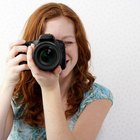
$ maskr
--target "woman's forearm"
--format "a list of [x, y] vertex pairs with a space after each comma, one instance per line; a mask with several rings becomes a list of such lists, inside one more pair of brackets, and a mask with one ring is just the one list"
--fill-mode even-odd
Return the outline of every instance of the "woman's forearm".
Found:
[[44, 111], [45, 119], [45, 123], [47, 135], [47, 139], [50, 140], [75, 140], [74, 137], [68, 128], [66, 119], [63, 108], [61, 100], [60, 90], [58, 86], [57, 88], [53, 89], [55, 90], [48, 91], [44, 89], [42, 90], [43, 100]]
[[6, 126], [6, 122], [8, 114], [10, 107], [11, 100], [13, 91], [14, 90], [14, 86], [9, 85], [6, 83], [5, 83], [1, 86], [0, 91], [0, 139], [3, 139], [5, 127]]

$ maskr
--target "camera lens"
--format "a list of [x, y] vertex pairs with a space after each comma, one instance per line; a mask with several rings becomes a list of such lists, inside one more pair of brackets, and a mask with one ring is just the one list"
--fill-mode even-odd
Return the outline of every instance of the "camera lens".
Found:
[[47, 65], [55, 63], [57, 55], [55, 51], [52, 49], [45, 47], [47, 48], [45, 48], [40, 52], [39, 59], [40, 63], [45, 64], [43, 65]]
[[61, 58], [61, 54], [60, 50], [54, 43], [50, 42], [44, 42], [39, 44], [38, 44], [35, 49], [33, 54], [33, 58], [36, 65], [41, 69], [47, 71], [51, 71], [59, 65]]

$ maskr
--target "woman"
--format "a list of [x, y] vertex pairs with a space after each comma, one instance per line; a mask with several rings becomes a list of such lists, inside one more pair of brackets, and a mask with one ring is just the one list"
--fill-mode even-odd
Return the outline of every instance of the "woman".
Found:
[[[112, 96], [110, 90], [96, 83], [93, 75], [89, 72], [88, 63], [91, 57], [89, 46], [84, 28], [77, 14], [66, 5], [58, 3], [48, 3], [38, 8], [30, 17], [25, 27], [23, 39], [13, 43], [10, 47], [9, 57], [7, 61], [7, 71], [5, 80], [1, 88], [0, 99], [0, 104], [1, 108], [0, 113], [0, 139], [5, 140], [9, 136], [9, 140], [39, 139], [56, 140], [91, 140], [95, 139], [108, 112], [112, 104]], [[24, 41], [37, 40], [41, 34], [52, 34], [56, 39], [64, 42], [66, 54], [66, 68], [62, 70], [61, 66], [57, 66], [53, 71], [44, 71], [38, 68], [33, 60], [32, 55], [35, 49], [35, 44], [32, 44], [27, 47]], [[23, 61], [27, 61], [27, 64], [18, 64]]]

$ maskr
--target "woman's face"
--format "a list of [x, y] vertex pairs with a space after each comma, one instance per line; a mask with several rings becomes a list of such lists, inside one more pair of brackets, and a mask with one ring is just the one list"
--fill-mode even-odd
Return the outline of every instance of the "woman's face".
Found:
[[78, 47], [76, 42], [74, 26], [72, 21], [68, 18], [63, 16], [59, 16], [59, 17], [54, 18], [47, 21], [45, 29], [45, 34], [51, 33], [50, 34], [54, 35], [55, 38], [59, 40], [61, 40], [63, 41], [65, 45], [66, 55], [66, 68], [62, 71], [61, 75], [61, 79], [62, 78], [68, 77], [67, 76], [72, 74], [72, 71], [78, 60]]

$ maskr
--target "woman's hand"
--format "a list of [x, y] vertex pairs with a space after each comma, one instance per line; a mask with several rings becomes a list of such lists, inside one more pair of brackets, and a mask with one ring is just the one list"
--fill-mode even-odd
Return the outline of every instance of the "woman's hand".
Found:
[[32, 45], [28, 47], [27, 56], [27, 62], [28, 66], [31, 71], [33, 76], [41, 87], [42, 88], [44, 88], [48, 90], [53, 90], [57, 85], [58, 87], [59, 81], [59, 76], [62, 70], [60, 66], [59, 66], [52, 72], [43, 71], [38, 68], [35, 64], [32, 58], [32, 54], [35, 48], [34, 44], [30, 44]]
[[19, 75], [21, 71], [27, 70], [29, 69], [27, 65], [28, 64], [24, 64], [20, 65], [18, 64], [23, 61], [27, 61], [27, 57], [26, 54], [19, 54], [17, 53], [24, 52], [22, 53], [27, 53], [27, 46], [23, 45], [25, 42], [25, 40], [20, 40], [18, 41], [17, 41], [11, 44], [10, 47], [9, 53], [7, 61], [7, 64], [5, 78], [5, 82], [7, 82], [11, 85], [16, 85], [16, 83], [17, 83], [19, 79]]

